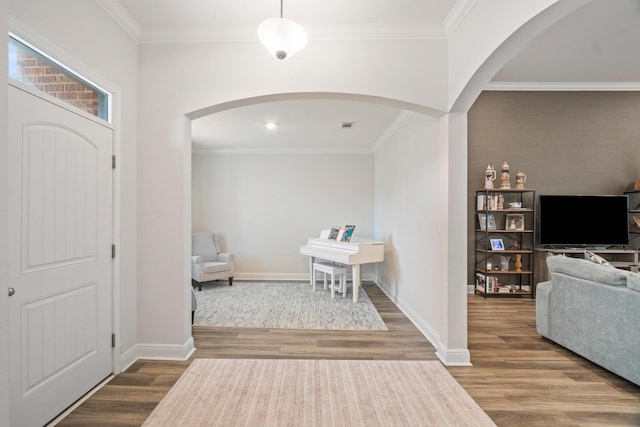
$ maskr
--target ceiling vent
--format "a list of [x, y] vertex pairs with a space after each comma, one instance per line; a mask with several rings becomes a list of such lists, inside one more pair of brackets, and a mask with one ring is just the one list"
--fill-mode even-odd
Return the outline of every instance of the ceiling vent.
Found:
[[355, 126], [355, 122], [342, 122], [341, 127], [343, 129], [350, 129], [354, 127]]

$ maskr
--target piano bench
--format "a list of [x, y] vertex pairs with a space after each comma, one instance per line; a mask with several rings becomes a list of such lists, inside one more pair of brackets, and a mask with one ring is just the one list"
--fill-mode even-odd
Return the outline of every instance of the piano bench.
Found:
[[[312, 276], [313, 290], [316, 291], [316, 271], [322, 272], [324, 280], [324, 289], [327, 289], [327, 274], [331, 274], [331, 282], [330, 286], [331, 292], [331, 298], [334, 299], [336, 290], [343, 293], [343, 297], [346, 297], [347, 286], [346, 283], [346, 268], [338, 265], [319, 262], [314, 262]], [[336, 275], [339, 279], [339, 283], [337, 287], [335, 281]]]

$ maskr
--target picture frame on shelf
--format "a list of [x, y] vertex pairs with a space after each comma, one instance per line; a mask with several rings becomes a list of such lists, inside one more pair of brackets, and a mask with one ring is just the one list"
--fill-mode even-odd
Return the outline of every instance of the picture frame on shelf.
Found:
[[497, 238], [495, 239], [490, 239], [491, 249], [494, 251], [501, 251], [505, 250], [504, 244], [502, 239]]
[[478, 217], [480, 228], [480, 230], [484, 231], [489, 230], [496, 230], [496, 222], [493, 214], [486, 214], [480, 213], [479, 212]]
[[524, 222], [524, 214], [506, 214], [505, 225], [505, 230], [510, 231], [522, 231], [525, 229]]

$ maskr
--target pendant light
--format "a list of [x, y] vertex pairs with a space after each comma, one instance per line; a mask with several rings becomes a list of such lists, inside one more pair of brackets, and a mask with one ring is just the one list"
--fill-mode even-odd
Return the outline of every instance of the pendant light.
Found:
[[283, 18], [283, 0], [280, 0], [280, 18], [271, 18], [264, 21], [258, 26], [257, 31], [258, 38], [272, 55], [281, 60], [287, 59], [305, 47], [308, 39], [307, 33], [302, 26], [293, 21]]

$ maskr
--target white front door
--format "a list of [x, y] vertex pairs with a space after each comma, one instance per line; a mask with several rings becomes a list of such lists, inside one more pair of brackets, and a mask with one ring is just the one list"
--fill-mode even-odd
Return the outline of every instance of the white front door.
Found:
[[26, 89], [9, 85], [9, 193], [9, 286], [16, 290], [9, 300], [9, 321], [10, 413], [12, 426], [44, 425], [112, 372], [111, 323], [112, 293], [111, 272], [112, 212], [112, 171], [111, 164], [113, 132], [107, 125], [73, 112], [56, 102], [40, 98]]

